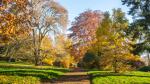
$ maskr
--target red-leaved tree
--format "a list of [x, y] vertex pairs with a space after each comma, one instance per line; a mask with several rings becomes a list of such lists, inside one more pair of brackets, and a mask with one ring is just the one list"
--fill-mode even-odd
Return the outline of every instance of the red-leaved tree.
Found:
[[101, 11], [97, 10], [93, 11], [92, 10], [88, 10], [82, 13], [77, 17], [76, 16], [75, 21], [72, 22], [72, 27], [69, 29], [73, 32], [69, 35], [70, 37], [71, 38], [72, 38], [74, 45], [73, 43], [72, 54], [75, 56], [76, 60], [77, 61], [81, 59], [86, 52], [89, 46], [91, 46], [92, 43], [95, 42], [96, 38], [94, 37], [96, 37], [95, 33], [96, 35], [96, 31], [103, 18], [103, 15]]

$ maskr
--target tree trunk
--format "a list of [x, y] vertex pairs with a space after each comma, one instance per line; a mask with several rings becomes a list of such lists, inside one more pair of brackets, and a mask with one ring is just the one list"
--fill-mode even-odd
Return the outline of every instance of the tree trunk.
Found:
[[38, 49], [37, 47], [38, 51], [38, 55], [39, 65], [43, 64], [42, 63], [41, 50], [41, 48], [42, 38], [43, 40], [41, 30], [40, 28], [39, 30], [38, 43], [38, 47], [37, 45]]
[[40, 50], [42, 39], [41, 34], [39, 29], [39, 34], [38, 32], [39, 36], [37, 38], [36, 36], [36, 32], [33, 28], [33, 39], [34, 49], [35, 63], [36, 66], [41, 65], [41, 60], [42, 62], [41, 58], [40, 54], [41, 56], [41, 50]]
[[35, 60], [35, 66], [38, 66], [39, 64], [39, 59], [38, 52], [35, 48], [34, 52]]
[[11, 62], [12, 59], [11, 55], [8, 60], [8, 62]]
[[117, 60], [115, 56], [114, 59], [113, 63], [114, 61], [113, 66], [113, 71], [116, 73], [118, 73], [117, 66]]
[[[17, 50], [14, 49], [11, 53], [9, 57], [9, 58], [8, 62], [15, 62], [15, 59], [12, 58], [16, 55], [17, 51]], [[13, 60], [12, 61], [12, 59], [13, 59]]]
[[38, 49], [36, 39], [35, 30], [33, 28], [32, 32], [33, 30], [33, 40], [34, 52], [33, 50], [34, 54], [35, 62], [35, 66], [39, 65], [39, 60], [38, 51], [37, 47]]
[[13, 48], [8, 46], [6, 52], [5, 57], [8, 57], [8, 62], [11, 62], [13, 56], [11, 55], [13, 55], [13, 51], [11, 50], [15, 50], [10, 48]]
[[149, 52], [147, 56], [148, 60], [148, 66], [150, 66], [150, 56]]

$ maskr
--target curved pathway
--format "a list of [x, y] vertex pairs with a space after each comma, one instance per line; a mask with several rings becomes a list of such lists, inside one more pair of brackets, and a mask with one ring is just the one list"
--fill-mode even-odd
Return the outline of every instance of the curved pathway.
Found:
[[88, 73], [83, 71], [83, 70], [74, 70], [71, 72], [65, 73], [63, 76], [58, 79], [55, 79], [51, 80], [51, 83], [42, 83], [45, 84], [90, 84], [90, 78], [88, 74], [86, 74]]

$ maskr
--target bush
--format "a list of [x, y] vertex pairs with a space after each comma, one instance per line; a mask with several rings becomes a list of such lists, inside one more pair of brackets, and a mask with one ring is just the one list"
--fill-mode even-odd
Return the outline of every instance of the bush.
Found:
[[130, 55], [129, 59], [126, 60], [126, 63], [129, 65], [131, 65], [131, 67], [137, 70], [138, 69], [146, 65], [145, 64], [144, 62], [143, 62], [139, 56], [133, 56], [135, 55], [131, 56]]
[[148, 72], [150, 71], [150, 66], [145, 66], [141, 68], [140, 67], [139, 71], [143, 71]]
[[83, 67], [89, 69], [96, 69], [94, 68], [99, 69], [100, 68], [99, 59], [99, 57], [95, 55], [96, 54], [90, 51], [87, 51], [87, 54], [86, 52], [82, 60], [83, 61], [80, 61], [79, 65], [80, 63], [80, 67]]
[[72, 56], [68, 55], [64, 56], [61, 60], [61, 64], [62, 64], [64, 68], [70, 68], [72, 63], [74, 63], [74, 58]]

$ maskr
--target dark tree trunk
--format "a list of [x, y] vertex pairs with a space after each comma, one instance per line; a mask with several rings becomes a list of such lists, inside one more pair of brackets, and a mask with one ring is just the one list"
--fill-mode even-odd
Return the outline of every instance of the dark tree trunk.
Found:
[[118, 73], [117, 66], [117, 61], [116, 57], [114, 57], [113, 70], [115, 73]]
[[11, 62], [12, 59], [11, 55], [8, 60], [8, 62]]
[[38, 52], [35, 48], [34, 52], [35, 60], [35, 66], [38, 66], [39, 64], [39, 59]]
[[147, 56], [148, 60], [148, 66], [150, 66], [150, 56], [149, 52]]

